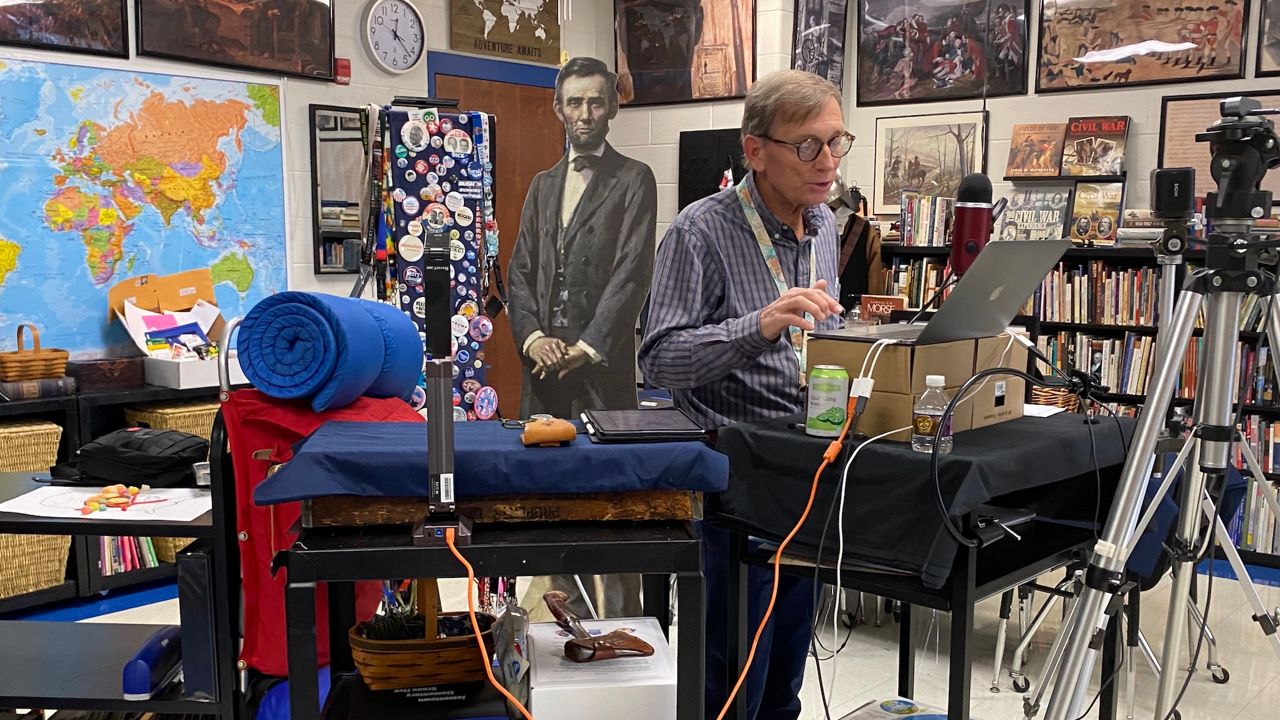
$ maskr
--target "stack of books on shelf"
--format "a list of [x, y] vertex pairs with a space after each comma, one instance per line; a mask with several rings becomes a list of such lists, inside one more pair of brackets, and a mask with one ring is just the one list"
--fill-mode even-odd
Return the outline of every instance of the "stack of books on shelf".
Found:
[[955, 200], [951, 198], [921, 195], [913, 193], [902, 193], [900, 214], [901, 228], [899, 241], [904, 246], [921, 246], [942, 247], [948, 245], [949, 233], [954, 212]]
[[1158, 274], [1155, 268], [1121, 268], [1109, 267], [1100, 260], [1072, 266], [1060, 265], [1048, 274], [1032, 300], [1031, 312], [1046, 322], [1079, 323], [1148, 326], [1155, 323], [1158, 300]]
[[1066, 369], [1078, 369], [1088, 372], [1115, 394], [1144, 395], [1154, 357], [1155, 337], [1126, 332], [1122, 338], [1102, 337], [1082, 332], [1060, 332], [1040, 336], [1037, 340], [1038, 349], [1059, 367]]
[[344, 244], [340, 242], [323, 243], [320, 249], [322, 266], [343, 267], [345, 258]]
[[327, 202], [322, 204], [320, 222], [322, 228], [328, 230], [351, 230], [358, 231], [360, 226], [358, 206], [342, 202]]
[[1262, 490], [1255, 479], [1246, 473], [1246, 477], [1248, 484], [1244, 500], [1232, 520], [1228, 525], [1228, 532], [1236, 547], [1245, 550], [1271, 554], [1280, 554], [1280, 535], [1278, 531], [1276, 519], [1267, 506]]
[[[889, 267], [885, 268], [886, 294], [905, 297], [908, 308], [917, 309], [926, 301], [933, 297], [937, 290], [942, 285], [947, 263], [947, 258], [910, 259], [894, 257]], [[944, 300], [949, 292], [943, 294]]]
[[100, 546], [100, 558], [99, 567], [101, 575], [108, 576], [131, 571], [154, 568], [161, 564], [156, 555], [152, 539], [148, 537], [110, 537], [104, 536], [99, 538]]

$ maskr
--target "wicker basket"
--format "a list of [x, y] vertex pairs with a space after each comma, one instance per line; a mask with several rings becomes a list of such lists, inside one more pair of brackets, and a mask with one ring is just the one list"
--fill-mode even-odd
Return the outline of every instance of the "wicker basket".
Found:
[[[126, 408], [124, 414], [125, 422], [130, 425], [148, 427], [159, 430], [173, 430], [190, 433], [209, 440], [215, 416], [220, 407], [218, 403], [198, 402], [178, 404], [155, 404]], [[176, 553], [194, 542], [194, 538], [153, 537], [152, 541], [158, 561], [169, 563], [176, 563]]]
[[[474, 635], [458, 637], [386, 641], [365, 638], [365, 623], [360, 623], [350, 629], [349, 638], [352, 656], [364, 682], [373, 691], [477, 682], [486, 680], [484, 660], [480, 656]], [[425, 617], [425, 627], [436, 628], [439, 617], [464, 616], [468, 613], [439, 613], [438, 584], [433, 578], [418, 581], [418, 606]], [[488, 656], [494, 652], [493, 617], [489, 616], [491, 628], [481, 634]]]
[[15, 421], [0, 423], [0, 472], [47, 471], [57, 462], [57, 455], [63, 428], [55, 424], [47, 421]]
[[215, 402], [199, 402], [195, 403], [144, 405], [125, 409], [124, 417], [127, 424], [161, 430], [173, 430], [185, 432], [209, 439], [216, 414], [220, 406]]
[[68, 553], [71, 541], [70, 536], [22, 535], [0, 534], [0, 551], [7, 560], [0, 563], [0, 598], [7, 598], [29, 593], [60, 585], [65, 581]]
[[1066, 388], [1053, 388], [1033, 387], [1031, 393], [1031, 400], [1033, 404], [1047, 405], [1062, 408], [1068, 412], [1080, 412], [1080, 401], [1078, 396], [1071, 394]]
[[[41, 349], [39, 330], [33, 325], [24, 322], [17, 327], [17, 350], [12, 352], [0, 352], [0, 381], [21, 381], [63, 377], [65, 373], [69, 353], [64, 349]], [[26, 349], [25, 330], [31, 328], [33, 339], [33, 350]]]

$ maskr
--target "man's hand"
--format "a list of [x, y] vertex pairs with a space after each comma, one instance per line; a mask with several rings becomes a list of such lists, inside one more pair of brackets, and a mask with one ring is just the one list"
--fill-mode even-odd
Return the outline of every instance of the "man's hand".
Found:
[[548, 372], [553, 372], [559, 370], [565, 360], [569, 350], [562, 340], [555, 338], [544, 336], [537, 339], [531, 343], [528, 352], [528, 356], [535, 361], [535, 366], [532, 372], [537, 377], [544, 378]]
[[573, 371], [586, 364], [589, 358], [586, 352], [581, 348], [576, 345], [568, 347], [566, 356], [560, 367], [560, 370], [557, 377], [562, 380]]
[[807, 331], [814, 329], [814, 324], [804, 318], [805, 313], [812, 315], [815, 321], [821, 321], [831, 316], [843, 313], [843, 307], [830, 295], [826, 292], [827, 280], [819, 280], [811, 288], [790, 288], [761, 311], [759, 320], [761, 333], [768, 341], [776, 341], [789, 326], [795, 326]]

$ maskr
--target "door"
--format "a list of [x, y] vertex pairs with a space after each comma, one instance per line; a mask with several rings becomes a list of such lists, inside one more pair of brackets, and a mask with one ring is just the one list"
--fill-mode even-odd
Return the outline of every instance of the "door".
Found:
[[[563, 156], [565, 144], [563, 125], [555, 115], [553, 107], [554, 90], [548, 88], [438, 74], [434, 77], [436, 97], [457, 99], [462, 110], [487, 112], [496, 117], [494, 179], [496, 190], [495, 200], [499, 234], [499, 260], [505, 279], [518, 235], [521, 212], [527, 190], [536, 174], [553, 166]], [[514, 417], [519, 413], [522, 372], [518, 349], [511, 335], [509, 319], [504, 311], [494, 322], [494, 334], [487, 344], [488, 382], [498, 393], [499, 410], [503, 417]]]

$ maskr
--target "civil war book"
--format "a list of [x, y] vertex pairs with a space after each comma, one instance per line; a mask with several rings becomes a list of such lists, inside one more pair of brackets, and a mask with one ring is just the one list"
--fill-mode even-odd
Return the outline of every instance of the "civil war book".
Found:
[[1054, 185], [1014, 191], [1008, 198], [1008, 204], [1000, 218], [1000, 226], [996, 235], [998, 240], [1057, 240], [1066, 236], [1068, 219], [1071, 208], [1072, 189], [1070, 185]]
[[1071, 117], [1066, 127], [1061, 165], [1061, 176], [1118, 176], [1123, 173], [1128, 131], [1131, 119], [1127, 116]]
[[1055, 177], [1059, 175], [1066, 127], [1066, 123], [1014, 124], [1011, 136], [1009, 155], [1005, 173], [1006, 178], [1031, 177]]
[[1070, 235], [1072, 242], [1078, 245], [1089, 246], [1111, 246], [1115, 243], [1123, 205], [1124, 182], [1104, 183], [1077, 182], [1072, 205]]

